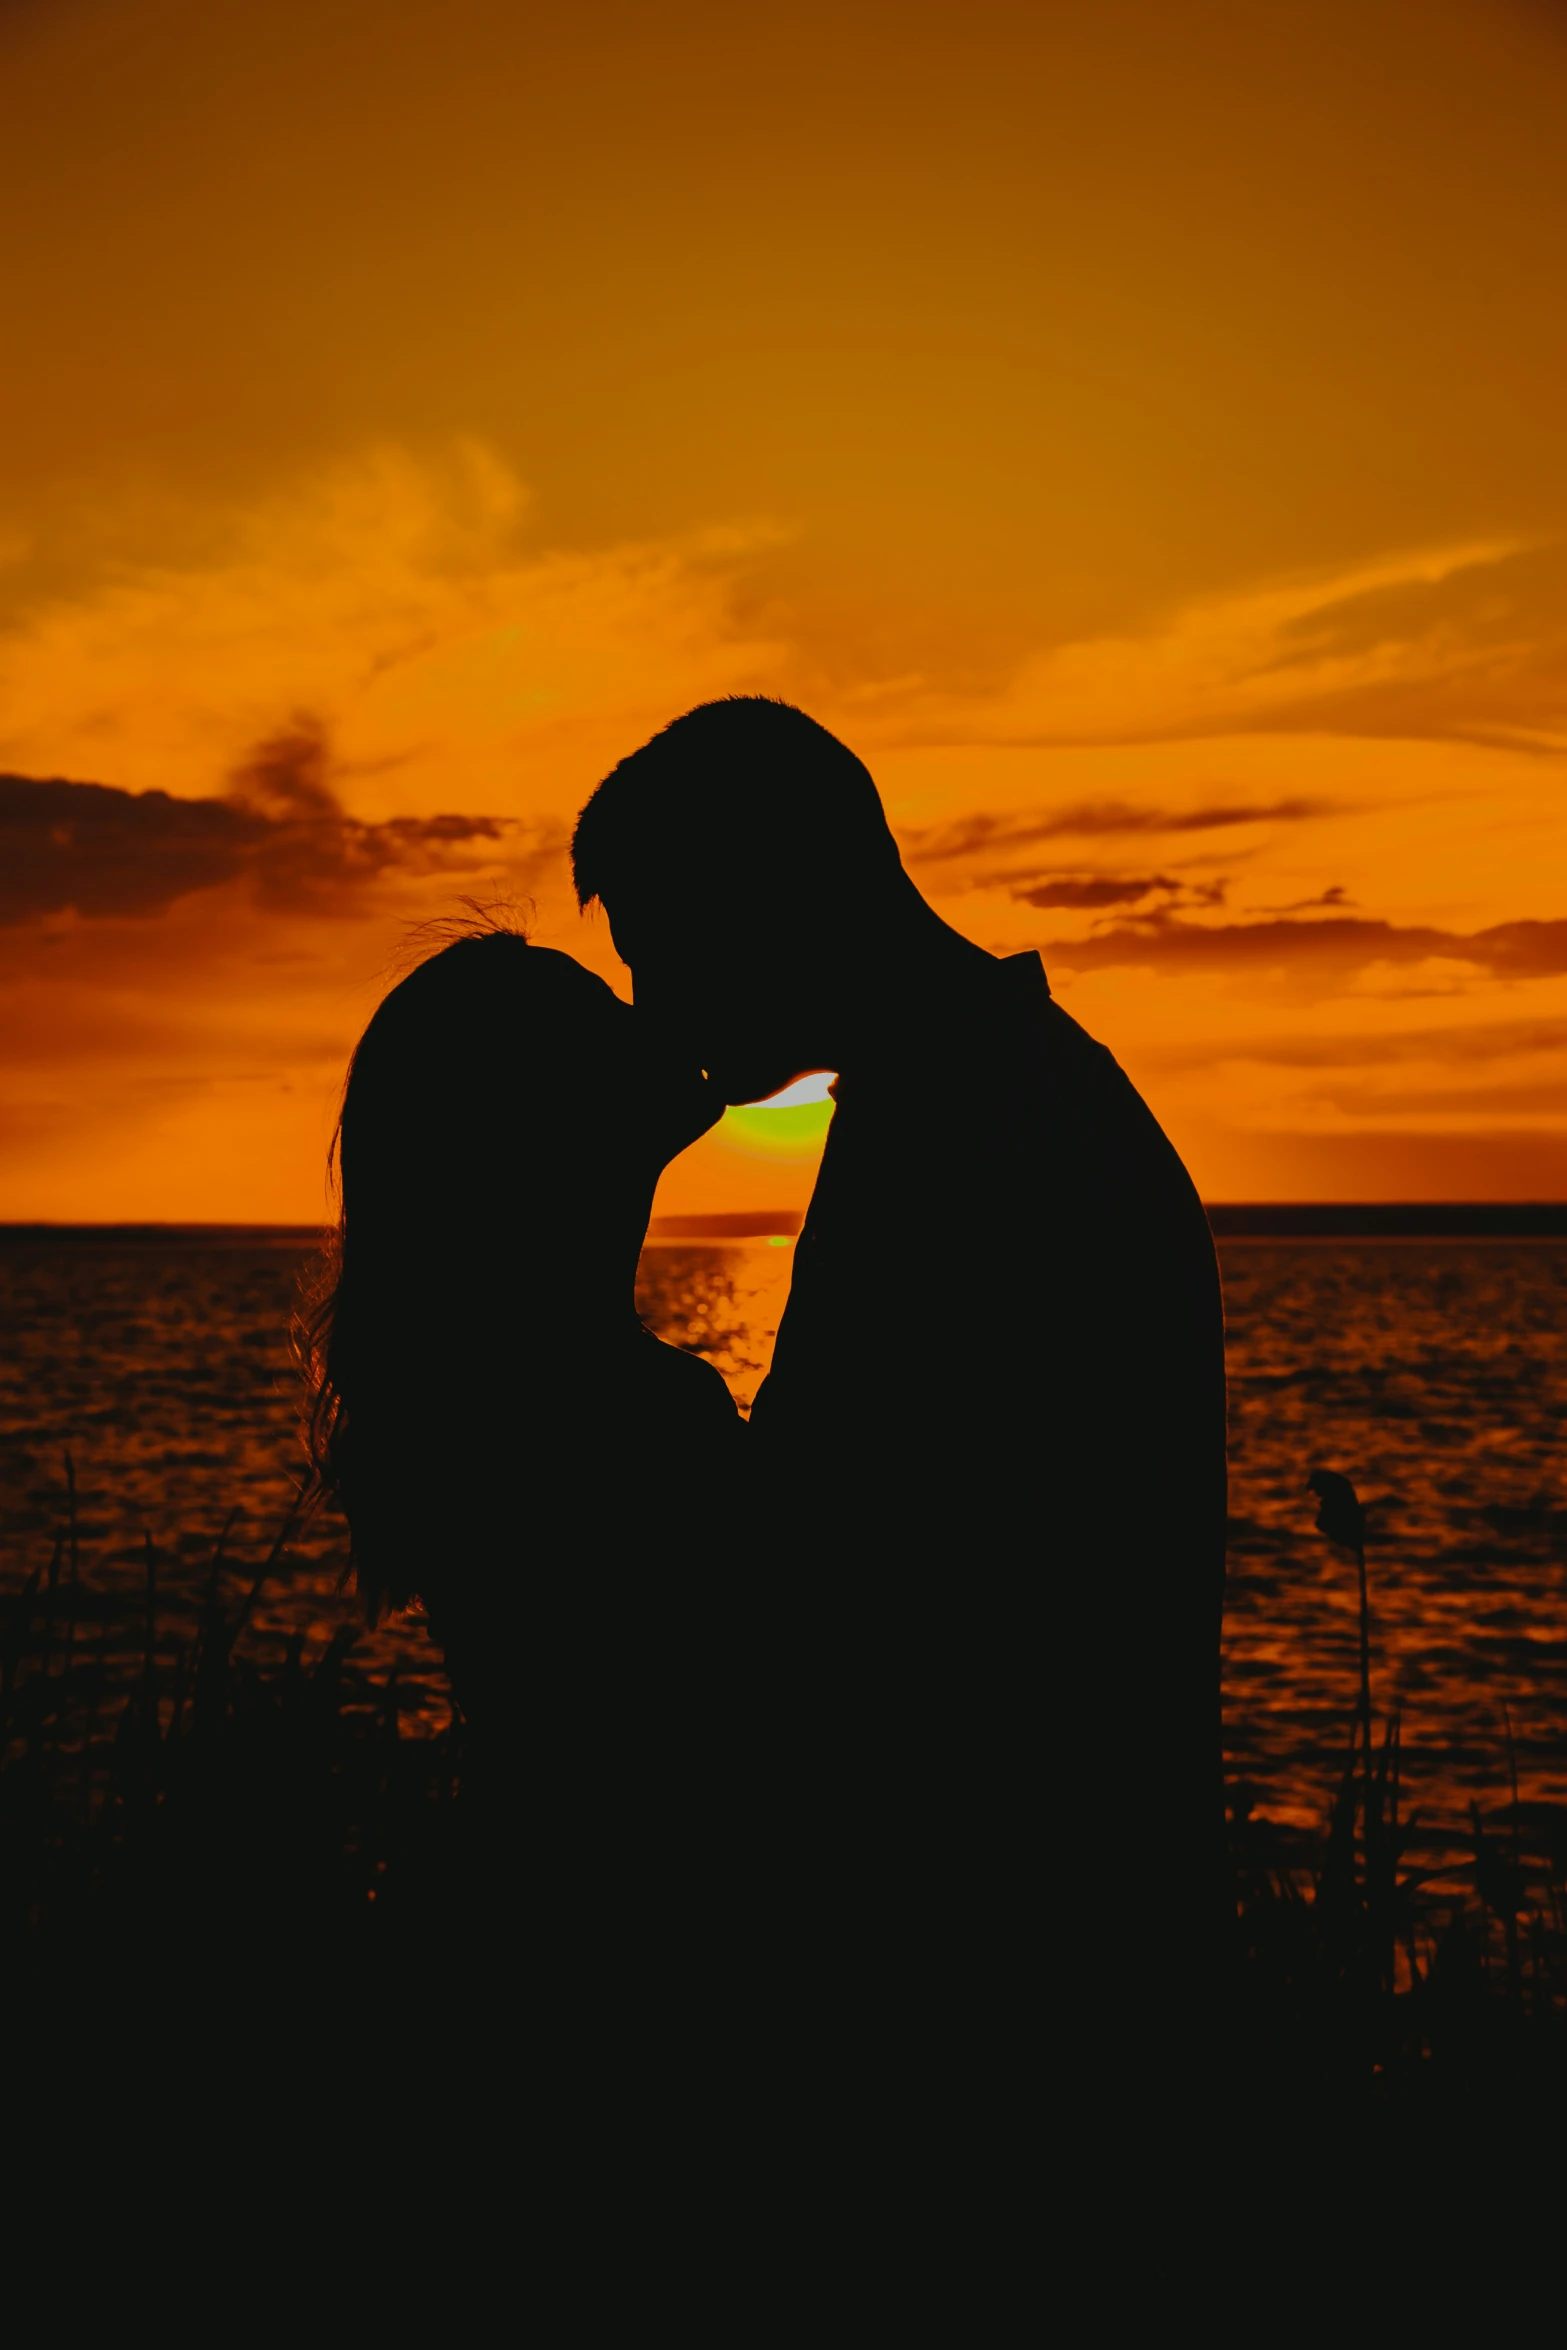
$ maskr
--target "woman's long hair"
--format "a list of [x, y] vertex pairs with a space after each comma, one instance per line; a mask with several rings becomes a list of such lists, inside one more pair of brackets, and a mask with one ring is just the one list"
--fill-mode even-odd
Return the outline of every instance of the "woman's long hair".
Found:
[[524, 933], [488, 919], [459, 934], [398, 982], [374, 1014], [352, 1057], [332, 1153], [340, 1210], [296, 1336], [306, 1382], [305, 1435], [318, 1490], [340, 1502], [349, 1521], [351, 1566], [368, 1619], [437, 1590], [458, 1523], [467, 1542], [485, 1540], [484, 1493], [513, 1400], [517, 1362], [525, 1353], [529, 1277], [572, 1175], [572, 1142], [595, 1083], [602, 1084], [611, 991], [568, 956], [530, 945]]

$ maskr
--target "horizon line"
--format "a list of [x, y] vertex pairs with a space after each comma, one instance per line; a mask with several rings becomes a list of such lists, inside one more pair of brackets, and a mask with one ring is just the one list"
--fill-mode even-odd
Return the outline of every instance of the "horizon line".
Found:
[[[1216, 1201], [1203, 1204], [1215, 1238], [1567, 1237], [1567, 1201], [1468, 1201], [1346, 1202], [1270, 1201]], [[132, 1242], [176, 1239], [299, 1242], [320, 1241], [332, 1228], [329, 1224], [210, 1219], [0, 1220], [0, 1241], [95, 1239]], [[662, 1214], [652, 1217], [646, 1238], [652, 1242], [795, 1238], [804, 1223], [803, 1209]]]

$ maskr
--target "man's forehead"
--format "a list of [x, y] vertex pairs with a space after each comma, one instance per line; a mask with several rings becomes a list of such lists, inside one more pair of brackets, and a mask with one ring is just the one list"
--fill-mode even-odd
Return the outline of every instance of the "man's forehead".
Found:
[[711, 950], [712, 931], [722, 923], [723, 909], [685, 893], [648, 892], [627, 900], [620, 892], [602, 900], [617, 944], [624, 953], [634, 945], [637, 950], [669, 960], [700, 959]]
[[795, 862], [786, 831], [771, 840], [748, 839], [739, 843], [669, 836], [616, 859], [612, 871], [605, 874], [599, 895], [616, 915], [645, 912], [672, 903], [709, 904], [724, 896], [763, 901], [789, 885]]

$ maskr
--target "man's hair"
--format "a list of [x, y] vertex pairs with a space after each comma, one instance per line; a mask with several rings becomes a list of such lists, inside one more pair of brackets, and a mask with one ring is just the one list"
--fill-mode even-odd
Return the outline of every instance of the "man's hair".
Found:
[[817, 871], [853, 888], [898, 870], [898, 854], [873, 779], [860, 760], [815, 720], [781, 700], [738, 696], [700, 706], [682, 716], [617, 765], [597, 787], [579, 816], [571, 847], [578, 903], [614, 898], [625, 882], [647, 884], [676, 871], [729, 887], [773, 880], [807, 853]]

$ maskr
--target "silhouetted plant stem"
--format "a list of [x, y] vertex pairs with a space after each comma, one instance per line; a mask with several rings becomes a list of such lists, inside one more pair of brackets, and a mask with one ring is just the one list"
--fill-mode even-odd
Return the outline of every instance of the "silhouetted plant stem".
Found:
[[67, 1682], [71, 1672], [74, 1652], [79, 1592], [79, 1545], [74, 1466], [71, 1454], [68, 1449], [64, 1455], [67, 1492], [69, 1572], [67, 1607], [67, 1621], [64, 1670]]
[[1509, 1707], [1504, 1699], [1502, 1705], [1509, 1774], [1511, 1806], [1511, 1831], [1514, 1868], [1521, 1871], [1521, 1834], [1518, 1777], [1514, 1736], [1512, 1730]]

